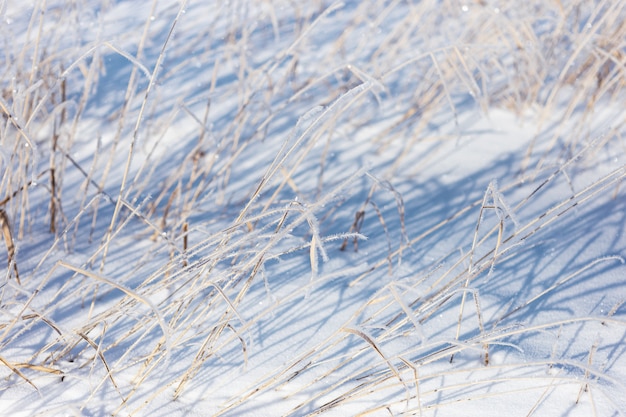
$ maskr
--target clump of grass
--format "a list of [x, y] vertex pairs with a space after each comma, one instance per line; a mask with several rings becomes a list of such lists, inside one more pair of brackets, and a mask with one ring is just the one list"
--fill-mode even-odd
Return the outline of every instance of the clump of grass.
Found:
[[[217, 374], [220, 363], [247, 370], [263, 348], [254, 343], [254, 332], [277, 315], [303, 314], [315, 307], [316, 291], [353, 291], [353, 314], [252, 383], [230, 392], [215, 414], [237, 414], [260, 395], [284, 388], [285, 414], [316, 414], [335, 409], [421, 415], [462, 402], [533, 393], [532, 416], [555, 389], [579, 385], [576, 403], [587, 393], [592, 404], [606, 386], [621, 386], [609, 373], [594, 365], [607, 345], [600, 339], [588, 346], [585, 358], [569, 356], [558, 348], [525, 364], [521, 358], [498, 362], [503, 352], [519, 352], [540, 333], [559, 331], [559, 340], [567, 340], [582, 326], [625, 331], [617, 304], [608, 315], [520, 322], [522, 316], [589, 273], [623, 260], [614, 253], [578, 266], [564, 276], [517, 295], [517, 304], [494, 307], [484, 297], [505, 281], [498, 273], [540, 243], [547, 229], [619, 189], [625, 173], [622, 166], [581, 187], [575, 173], [592, 164], [623, 135], [623, 119], [600, 139], [589, 121], [596, 107], [618, 103], [624, 88], [624, 2], [530, 2], [509, 10], [478, 1], [461, 7], [452, 1], [283, 4], [262, 1], [205, 10], [201, 4], [162, 5], [154, 1], [140, 21], [121, 21], [117, 38], [103, 19], [83, 13], [87, 5], [64, 6], [50, 1], [36, 1], [32, 10], [2, 12], [18, 14], [19, 29], [6, 32], [1, 108], [4, 123], [0, 136], [4, 172], [0, 188], [0, 219], [9, 265], [2, 290], [0, 359], [12, 376], [3, 387], [10, 390], [18, 379], [44, 391], [47, 376], [62, 374], [65, 382], [84, 377], [89, 367], [90, 391], [78, 406], [83, 412], [108, 390], [116, 392], [109, 413], [139, 415], [165, 395], [178, 400]], [[486, 115], [494, 108], [507, 108], [521, 115], [538, 112], [537, 134], [511, 177], [488, 183], [447, 215], [422, 216], [411, 211], [415, 194], [404, 185], [430, 178], [429, 166], [463, 133], [466, 114], [473, 106]], [[459, 244], [423, 271], [401, 272], [421, 248], [454, 234], [458, 226], [467, 232]], [[386, 250], [371, 252], [366, 266], [327, 271], [323, 265], [340, 249], [367, 252], [366, 234]], [[276, 276], [274, 265], [296, 259], [292, 278]], [[373, 161], [359, 169], [344, 169], [347, 157]], [[559, 200], [548, 196], [564, 182], [572, 192]], [[85, 32], [71, 28], [84, 17], [95, 29]], [[101, 17], [111, 10], [125, 6], [101, 1]], [[22, 346], [39, 332], [46, 334], [27, 350]], [[442, 206], [429, 201], [417, 207], [433, 211]], [[188, 16], [198, 13], [209, 17], [202, 25]], [[38, 247], [33, 260], [21, 247]]]
[[[512, 321], [511, 317], [520, 316], [533, 305], [557, 293], [570, 282], [603, 265], [624, 264], [624, 259], [616, 255], [593, 260], [487, 323], [482, 312], [479, 287], [488, 287], [498, 278], [492, 277], [480, 284], [478, 278], [491, 275], [495, 265], [504, 265], [524, 249], [523, 243], [531, 240], [547, 226], [562, 219], [571, 209], [597, 197], [622, 182], [626, 173], [622, 167], [525, 222], [518, 222], [512, 212], [521, 211], [532, 196], [546, 191], [568, 164], [564, 164], [559, 170], [545, 179], [512, 209], [504, 202], [501, 192], [494, 183], [490, 184], [484, 197], [459, 212], [465, 215], [479, 207], [478, 220], [469, 251], [458, 258], [454, 253], [448, 255], [450, 266], [446, 269], [439, 268], [424, 276], [419, 274], [407, 280], [390, 282], [368, 299], [337, 331], [246, 391], [237, 391], [223, 411], [229, 414], [264, 391], [286, 389], [288, 397], [307, 398], [288, 411], [287, 415], [316, 414], [335, 409], [366, 414], [385, 410], [403, 415], [425, 415], [436, 409], [457, 407], [459, 403], [488, 400], [492, 397], [513, 398], [523, 392], [526, 398], [536, 398], [527, 415], [534, 415], [549, 393], [572, 386], [580, 386], [574, 403], [579, 403], [583, 394], [589, 397], [593, 414], [597, 416], [595, 401], [605, 401], [624, 388], [620, 381], [594, 364], [593, 357], [602, 339], [608, 349], [616, 341], [608, 334], [623, 335], [626, 330], [626, 321], [613, 316], [623, 303], [616, 304], [606, 316], [583, 316], [547, 321], [535, 325]], [[579, 360], [549, 352], [547, 357], [529, 359], [522, 354], [529, 344], [522, 341], [557, 329], [561, 339], [568, 333], [573, 338], [580, 327], [593, 327], [602, 334], [588, 350], [586, 358]], [[497, 363], [490, 361], [490, 351], [519, 351], [519, 358]], [[439, 316], [451, 308], [461, 308], [456, 325], [448, 322], [442, 330]], [[467, 294], [474, 298], [473, 330], [468, 331], [467, 309], [463, 308]], [[487, 208], [496, 210], [498, 221], [485, 232], [484, 212]], [[384, 259], [354, 281], [359, 282], [385, 263]], [[437, 232], [435, 228], [409, 242], [416, 246], [431, 233]], [[436, 384], [448, 380], [472, 380], [458, 385]], [[515, 223], [515, 227], [504, 233], [503, 222]], [[399, 257], [400, 249], [393, 256]]]

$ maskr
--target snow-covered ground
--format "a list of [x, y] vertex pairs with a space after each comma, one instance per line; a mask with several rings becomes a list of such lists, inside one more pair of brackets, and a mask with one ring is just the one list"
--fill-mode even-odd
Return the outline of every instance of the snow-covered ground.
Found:
[[0, 2], [1, 127], [0, 132], [1, 285], [0, 290], [0, 415], [107, 415], [241, 415], [596, 416], [626, 415], [626, 208], [625, 165], [626, 1], [351, 1], [237, 1], [34, 0]]

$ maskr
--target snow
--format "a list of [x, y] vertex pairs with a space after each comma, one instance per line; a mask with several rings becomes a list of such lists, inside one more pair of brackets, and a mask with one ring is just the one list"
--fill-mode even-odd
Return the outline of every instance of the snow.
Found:
[[0, 414], [15, 416], [95, 415], [248, 415], [591, 416], [626, 415], [626, 330], [624, 144], [624, 2], [531, 1], [511, 7], [495, 2], [407, 2], [169, 1], [91, 0], [75, 3], [34, 0], [0, 3], [3, 50], [0, 208], [6, 216], [17, 253], [9, 254], [6, 227], [2, 234], [10, 265], [0, 270]]

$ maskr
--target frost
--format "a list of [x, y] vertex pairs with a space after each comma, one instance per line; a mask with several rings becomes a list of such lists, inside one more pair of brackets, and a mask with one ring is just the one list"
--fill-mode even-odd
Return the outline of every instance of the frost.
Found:
[[624, 139], [624, 73], [619, 65], [626, 32], [623, 1], [606, 1], [599, 7], [534, 0], [506, 10], [493, 1], [369, 2], [156, 2], [157, 10], [133, 8], [133, 3], [84, 0], [60, 11], [57, 2], [37, 2], [33, 13], [15, 14], [17, 2], [6, 2], [3, 18], [13, 27], [1, 34], [6, 69], [0, 106], [5, 128], [0, 129], [0, 265], [2, 366], [0, 415], [82, 414], [91, 415], [327, 415], [467, 415], [523, 413], [537, 415], [616, 415], [626, 406], [619, 396], [609, 399], [593, 387], [620, 392], [626, 354], [618, 349], [625, 336], [623, 275], [625, 167], [619, 165]]

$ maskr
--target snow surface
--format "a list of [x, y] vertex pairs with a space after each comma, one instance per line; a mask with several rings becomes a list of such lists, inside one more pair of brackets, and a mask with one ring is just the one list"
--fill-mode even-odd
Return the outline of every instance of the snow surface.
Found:
[[[509, 9], [493, 2], [425, 1], [421, 2], [157, 1], [1, 2], [3, 50], [2, 198], [24, 188], [4, 204], [15, 240], [19, 283], [10, 267], [3, 270], [0, 313], [0, 414], [10, 416], [94, 415], [207, 416], [351, 415], [492, 416], [626, 416], [626, 273], [624, 121], [624, 69], [616, 65], [602, 88], [568, 67], [585, 68], [584, 56], [599, 56], [603, 27], [626, 18], [626, 2], [525, 2]], [[50, 232], [51, 136], [60, 138], [53, 154], [58, 176], [56, 231]], [[29, 114], [27, 100], [42, 104]]]

